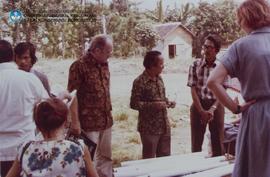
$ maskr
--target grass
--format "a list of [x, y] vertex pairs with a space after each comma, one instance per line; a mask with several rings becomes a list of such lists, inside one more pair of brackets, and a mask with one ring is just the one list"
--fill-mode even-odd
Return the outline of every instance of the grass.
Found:
[[122, 113], [115, 115], [114, 118], [115, 121], [127, 121], [128, 119], [128, 115], [125, 113]]
[[[120, 162], [130, 160], [135, 160], [141, 158], [141, 142], [139, 134], [137, 131], [137, 126], [138, 112], [129, 108], [129, 97], [120, 97], [122, 98], [113, 99], [113, 111], [114, 123], [113, 127], [112, 150], [112, 155], [114, 167], [120, 166]], [[172, 131], [172, 153], [175, 154], [187, 153], [190, 152], [190, 148], [186, 146], [190, 142], [189, 134], [186, 133], [188, 129], [189, 133], [189, 107], [181, 105], [179, 105], [174, 109], [168, 109], [168, 116], [170, 120]]]
[[[141, 145], [139, 133], [137, 131], [137, 120], [138, 112], [129, 108], [129, 102], [130, 92], [127, 91], [127, 95], [116, 89], [112, 89], [111, 92], [113, 111], [112, 112], [114, 119], [114, 124], [112, 128], [112, 155], [114, 166], [115, 167], [119, 166], [122, 161], [141, 159]], [[178, 154], [189, 153], [190, 151], [189, 104], [185, 102], [179, 97], [181, 102], [183, 101], [183, 104], [177, 105], [175, 109], [169, 109], [168, 114], [172, 127], [172, 154]], [[70, 65], [74, 60], [69, 59], [65, 60], [41, 60], [35, 66], [38, 70], [42, 71], [48, 76], [52, 90], [58, 91], [63, 90], [67, 87], [68, 74]], [[142, 61], [142, 57], [129, 60], [125, 60], [111, 59], [110, 66], [111, 77], [123, 77], [133, 75], [137, 75], [143, 71]], [[191, 60], [183, 60], [166, 60], [164, 73], [174, 73], [180, 76], [179, 78], [187, 78], [188, 65], [193, 61]], [[185, 88], [186, 81], [181, 79], [172, 87], [178, 88], [179, 94], [181, 96], [189, 96], [190, 93], [185, 93], [181, 86]]]

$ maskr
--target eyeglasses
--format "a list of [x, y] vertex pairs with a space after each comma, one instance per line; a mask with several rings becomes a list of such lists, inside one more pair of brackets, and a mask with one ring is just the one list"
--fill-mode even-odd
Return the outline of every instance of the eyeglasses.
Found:
[[215, 47], [213, 46], [204, 44], [202, 47], [202, 48], [207, 49], [215, 49]]

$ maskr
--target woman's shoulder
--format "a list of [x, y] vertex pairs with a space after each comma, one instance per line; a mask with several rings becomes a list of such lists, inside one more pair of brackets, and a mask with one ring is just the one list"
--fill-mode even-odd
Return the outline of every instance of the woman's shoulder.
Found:
[[[82, 147], [84, 146], [83, 140], [78, 139], [80, 140], [73, 141], [64, 139], [62, 140], [54, 140], [48, 141], [42, 140], [36, 141], [32, 141], [31, 144], [32, 147], [51, 147], [64, 146], [68, 146], [72, 145]], [[21, 146], [23, 146], [27, 143], [25, 143]]]
[[62, 140], [62, 143], [69, 144], [71, 147], [71, 145], [77, 147], [78, 147], [83, 150], [85, 146], [84, 141], [81, 139], [75, 139], [77, 140], [72, 141], [74, 140]]
[[69, 176], [75, 176], [75, 174], [81, 174], [81, 168], [84, 168], [83, 154], [83, 150], [77, 143], [67, 140], [54, 140], [50, 141], [36, 141], [32, 143], [29, 148], [29, 153], [25, 154], [24, 158], [22, 162], [22, 167], [24, 168], [24, 172], [28, 174], [33, 174], [34, 177], [36, 173], [37, 174], [48, 174], [48, 172], [53, 176], [58, 176], [60, 173]]
[[257, 45], [253, 45], [255, 44], [262, 41], [258, 40], [257, 36], [252, 34], [250, 34], [245, 36], [244, 36], [238, 39], [232, 43], [232, 46], [239, 48], [239, 47], [244, 49], [245, 51], [246, 49], [246, 47], [251, 46], [253, 47]]

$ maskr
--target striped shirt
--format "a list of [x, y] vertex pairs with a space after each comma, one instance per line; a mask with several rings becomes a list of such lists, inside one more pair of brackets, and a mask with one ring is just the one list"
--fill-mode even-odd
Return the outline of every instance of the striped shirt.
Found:
[[211, 71], [215, 68], [216, 64], [215, 62], [210, 68], [207, 64], [205, 59], [197, 59], [197, 60], [193, 62], [189, 69], [188, 81], [187, 86], [196, 88], [196, 92], [199, 98], [202, 99], [208, 99], [215, 100], [216, 98], [212, 92], [207, 87], [206, 83]]

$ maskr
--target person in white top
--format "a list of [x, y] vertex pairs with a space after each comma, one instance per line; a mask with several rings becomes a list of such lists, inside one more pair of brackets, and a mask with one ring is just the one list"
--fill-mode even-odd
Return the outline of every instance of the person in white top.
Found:
[[42, 100], [43, 98], [47, 98], [49, 97], [47, 92], [44, 88], [41, 82], [37, 77], [30, 73], [25, 72], [18, 69], [16, 65], [13, 61], [14, 56], [12, 47], [9, 42], [4, 40], [0, 40], [0, 88], [1, 92], [0, 97], [0, 142], [1, 143], [0, 150], [1, 176], [4, 177], [8, 171], [16, 157], [17, 151], [17, 146], [22, 143], [26, 141], [34, 140], [35, 136], [34, 132], [36, 127], [33, 121], [33, 108], [35, 103]]

